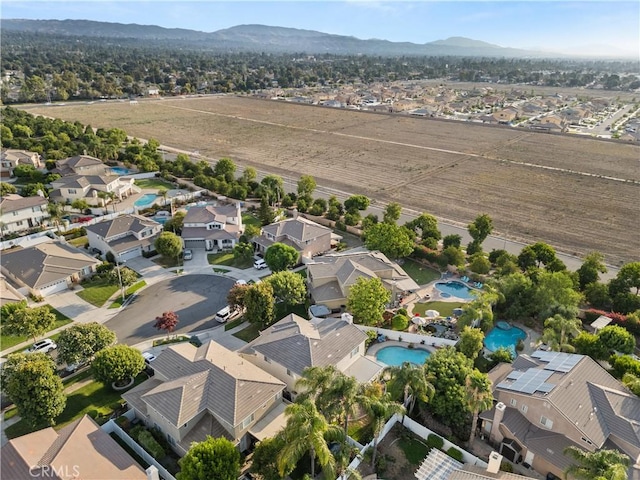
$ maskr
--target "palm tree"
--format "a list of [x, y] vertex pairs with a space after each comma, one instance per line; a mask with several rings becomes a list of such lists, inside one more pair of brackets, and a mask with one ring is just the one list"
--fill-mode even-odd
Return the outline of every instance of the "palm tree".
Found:
[[168, 194], [168, 189], [163, 187], [163, 188], [158, 189], [157, 194], [163, 198], [163, 206], [166, 206], [166, 202]]
[[569, 456], [576, 460], [578, 464], [574, 464], [568, 467], [565, 471], [565, 479], [569, 478], [569, 475], [577, 479], [584, 480], [627, 480], [627, 472], [630, 462], [630, 458], [616, 450], [603, 449], [592, 452], [585, 451], [578, 447], [571, 446], [564, 449], [564, 454]]
[[545, 328], [541, 340], [549, 345], [553, 351], [565, 351], [574, 352], [574, 347], [568, 343], [568, 335], [577, 336], [581, 330], [581, 321], [576, 318], [567, 318], [560, 314], [557, 314], [543, 321]]
[[59, 203], [55, 202], [49, 202], [47, 206], [47, 210], [52, 221], [55, 226], [59, 228], [60, 221], [63, 215], [64, 211], [63, 205]]
[[418, 399], [424, 402], [428, 402], [430, 398], [435, 394], [435, 389], [422, 366], [418, 366], [404, 361], [401, 366], [394, 366], [386, 367], [383, 371], [383, 378], [390, 378], [387, 384], [388, 390], [394, 399], [403, 398], [403, 404], [407, 409], [409, 414], [411, 414]]
[[363, 405], [363, 391], [358, 381], [353, 377], [340, 373], [334, 380], [327, 391], [327, 394], [333, 399], [333, 403], [339, 410], [343, 418], [344, 436], [348, 435], [349, 417], [356, 414], [358, 405]]
[[311, 478], [315, 478], [315, 462], [316, 458], [325, 472], [326, 478], [335, 478], [336, 462], [328, 446], [326, 441], [341, 441], [345, 438], [342, 430], [339, 426], [329, 424], [310, 399], [306, 399], [299, 403], [298, 402], [288, 405], [284, 411], [288, 421], [282, 432], [286, 444], [277, 457], [277, 463], [280, 474], [284, 477], [286, 473], [293, 468], [307, 451], [311, 459]]
[[305, 368], [301, 377], [296, 382], [295, 387], [301, 393], [297, 396], [299, 400], [312, 399], [315, 403], [317, 408], [324, 414], [330, 403], [331, 399], [327, 393], [330, 386], [340, 372], [335, 366], [331, 365], [323, 367], [309, 367]]
[[400, 404], [392, 399], [390, 393], [385, 393], [378, 396], [368, 396], [364, 405], [371, 422], [374, 435], [374, 440], [372, 460], [371, 465], [375, 465], [377, 450], [378, 438], [382, 429], [389, 418], [396, 413], [401, 414], [405, 414], [405, 408]]
[[486, 374], [482, 373], [475, 368], [466, 378], [465, 382], [466, 394], [466, 402], [468, 407], [472, 414], [472, 421], [471, 434], [469, 440], [469, 445], [474, 441], [477, 425], [478, 416], [481, 411], [489, 410], [493, 405], [494, 398], [492, 392], [492, 386], [491, 381]]

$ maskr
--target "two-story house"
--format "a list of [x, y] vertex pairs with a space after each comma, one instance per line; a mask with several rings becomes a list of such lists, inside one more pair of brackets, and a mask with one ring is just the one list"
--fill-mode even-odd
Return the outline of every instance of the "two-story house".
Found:
[[634, 395], [589, 356], [537, 350], [531, 356], [521, 355], [511, 364], [499, 364], [489, 373], [497, 403], [492, 409], [481, 414], [483, 435], [509, 460], [526, 464], [542, 474], [552, 473], [562, 477], [565, 469], [573, 463], [573, 459], [564, 455], [563, 450], [570, 445], [591, 452], [601, 448], [614, 448], [630, 456], [632, 466], [629, 472], [629, 478], [640, 479], [640, 398]]
[[121, 262], [141, 256], [143, 252], [148, 252], [154, 249], [154, 244], [163, 229], [163, 225], [151, 219], [139, 215], [127, 214], [86, 227], [87, 235], [90, 247], [100, 250], [103, 255], [110, 251], [119, 262]]
[[301, 377], [306, 367], [323, 367], [331, 365], [347, 375], [355, 377], [360, 383], [366, 383], [377, 377], [384, 366], [373, 359], [365, 356], [366, 351], [365, 342], [367, 338], [366, 334], [355, 326], [349, 314], [343, 314], [342, 318], [333, 318], [306, 320], [294, 314], [290, 314], [260, 333], [258, 337], [240, 350], [241, 356], [285, 383], [287, 387], [287, 394], [294, 398], [298, 393], [294, 385]]
[[19, 165], [31, 165], [37, 169], [42, 169], [43, 165], [39, 153], [22, 150], [10, 149], [0, 151], [0, 177], [5, 178], [12, 177], [15, 167]]
[[89, 255], [85, 251], [60, 242], [49, 242], [40, 244], [27, 248], [20, 248], [3, 251], [0, 260], [1, 270], [4, 275], [18, 285], [20, 292], [26, 295], [31, 294], [38, 296], [43, 296], [65, 290], [74, 283], [93, 274], [101, 261]]
[[185, 216], [181, 235], [184, 242], [185, 248], [204, 248], [208, 250], [229, 250], [235, 246], [244, 230], [242, 219], [240, 203], [233, 205], [211, 206], [213, 205], [190, 207]]
[[48, 218], [49, 214], [47, 208], [48, 201], [44, 196], [23, 197], [17, 194], [8, 194], [0, 199], [0, 236], [10, 233], [22, 232], [42, 225], [44, 220]]
[[310, 294], [315, 303], [324, 305], [331, 309], [340, 307], [346, 304], [351, 286], [361, 277], [368, 279], [378, 277], [394, 297], [404, 291], [416, 291], [419, 287], [416, 282], [396, 263], [391, 261], [383, 254], [377, 251], [357, 251], [324, 255], [307, 264], [307, 281]]
[[133, 178], [110, 175], [68, 175], [51, 182], [53, 189], [50, 193], [50, 199], [58, 202], [69, 203], [76, 199], [84, 199], [90, 206], [105, 206], [110, 200], [109, 195], [121, 200], [140, 190], [135, 186]]
[[296, 249], [299, 253], [300, 259], [305, 258], [310, 259], [315, 256], [331, 250], [332, 231], [328, 228], [302, 217], [296, 216], [296, 217], [278, 222], [262, 227], [261, 235], [255, 239], [253, 241], [257, 251], [263, 254], [273, 243], [283, 243]]
[[56, 161], [55, 166], [54, 173], [58, 173], [63, 176], [78, 175], [95, 175], [102, 176], [111, 174], [108, 166], [103, 163], [100, 159], [86, 155], [80, 155]]
[[147, 426], [158, 428], [165, 436], [169, 444], [182, 456], [188, 451], [192, 442], [203, 442], [208, 435], [215, 437], [224, 437], [235, 443], [241, 452], [247, 450], [255, 438], [250, 432], [261, 420], [275, 409], [283, 410], [282, 392], [285, 386], [282, 382], [214, 341], [197, 348], [189, 343], [176, 344], [162, 351], [152, 363], [156, 375], [122, 395], [137, 415]]

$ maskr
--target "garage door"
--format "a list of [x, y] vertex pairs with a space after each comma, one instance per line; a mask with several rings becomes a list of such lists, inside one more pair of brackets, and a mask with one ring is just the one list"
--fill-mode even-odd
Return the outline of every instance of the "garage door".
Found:
[[62, 281], [57, 282], [46, 287], [40, 289], [42, 296], [44, 296], [65, 290], [68, 288], [66, 280], [60, 280]]
[[141, 252], [140, 248], [139, 248], [126, 252], [124, 252], [120, 254], [120, 259], [121, 261], [125, 261], [141, 256]]
[[203, 240], [184, 240], [185, 248], [189, 249], [200, 248], [205, 248], [205, 241]]

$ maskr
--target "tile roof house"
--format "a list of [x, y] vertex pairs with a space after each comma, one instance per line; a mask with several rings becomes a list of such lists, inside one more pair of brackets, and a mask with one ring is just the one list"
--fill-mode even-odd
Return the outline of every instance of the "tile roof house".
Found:
[[253, 240], [259, 252], [263, 253], [273, 244], [277, 242], [286, 244], [296, 249], [299, 253], [301, 258], [311, 258], [315, 256], [329, 251], [331, 247], [332, 230], [305, 218], [297, 216], [296, 217], [278, 222], [262, 227], [261, 235]]
[[634, 395], [589, 356], [537, 350], [531, 356], [521, 355], [511, 364], [499, 364], [488, 374], [494, 385], [494, 397], [498, 402], [492, 410], [482, 413], [483, 431], [494, 445], [499, 445], [500, 453], [510, 460], [524, 462], [543, 475], [549, 472], [559, 476], [574, 461], [562, 453], [567, 446], [576, 446], [588, 451], [593, 451], [600, 448], [614, 448], [628, 455], [636, 466], [630, 469], [630, 478], [640, 479], [640, 398]]
[[113, 175], [74, 175], [64, 176], [56, 180], [51, 182], [53, 189], [49, 195], [52, 200], [59, 202], [70, 203], [77, 199], [84, 199], [90, 206], [104, 206], [109, 200], [100, 198], [100, 193], [111, 194], [120, 200], [140, 191], [140, 189], [134, 185], [134, 179], [127, 177], [120, 177]]
[[100, 159], [86, 155], [81, 155], [55, 161], [55, 166], [54, 173], [58, 173], [63, 176], [78, 175], [109, 175], [110, 171], [109, 167], [103, 163]]
[[44, 296], [67, 289], [71, 284], [91, 275], [102, 261], [91, 256], [84, 251], [67, 244], [56, 242], [49, 242], [30, 247], [3, 251], [0, 261], [2, 273], [17, 284], [21, 293], [32, 294], [38, 296]]
[[110, 251], [119, 262], [141, 256], [143, 252], [148, 252], [154, 249], [154, 244], [163, 229], [163, 225], [151, 219], [139, 215], [127, 214], [115, 218], [111, 220], [100, 222], [86, 227], [87, 235], [90, 247], [98, 249], [103, 255]]
[[5, 149], [0, 152], [0, 177], [5, 178], [11, 177], [14, 175], [13, 171], [17, 165], [31, 165], [37, 169], [42, 169], [43, 165], [39, 153], [22, 150], [10, 149]]
[[184, 219], [182, 237], [186, 248], [204, 248], [208, 250], [225, 250], [232, 249], [236, 244], [244, 231], [240, 203], [232, 205], [211, 206], [213, 205], [190, 207]]
[[368, 336], [353, 324], [348, 313], [341, 318], [314, 319], [310, 321], [293, 314], [289, 314], [260, 333], [260, 336], [241, 349], [239, 355], [286, 383], [288, 392], [296, 396], [295, 383], [302, 375], [305, 368], [316, 366], [322, 367], [332, 365], [344, 373], [355, 378], [362, 383], [369, 382], [379, 374], [384, 366], [364, 355], [366, 351], [365, 342]]
[[122, 396], [135, 411], [136, 416], [141, 419], [150, 427], [157, 427], [165, 436], [170, 445], [182, 456], [187, 452], [192, 442], [205, 441], [207, 434], [216, 437], [225, 437], [237, 444], [241, 451], [247, 450], [255, 436], [251, 433], [253, 428], [263, 429], [265, 425], [258, 425], [260, 420], [276, 409], [283, 410], [282, 391], [286, 385], [237, 354], [212, 341], [199, 347], [186, 343], [174, 345], [161, 352], [153, 362], [155, 376], [127, 392]]
[[45, 219], [49, 217], [47, 208], [48, 200], [42, 196], [23, 197], [16, 194], [8, 194], [0, 199], [0, 235], [4, 235], [8, 233], [22, 232], [42, 225]]
[[380, 279], [385, 287], [395, 295], [403, 291], [413, 291], [419, 288], [416, 282], [397, 264], [391, 261], [383, 254], [377, 251], [359, 251], [331, 254], [322, 256], [307, 264], [307, 281], [312, 299], [317, 303], [325, 305], [329, 308], [336, 308], [346, 304], [350, 288], [360, 277], [368, 279], [376, 277]]
[[3, 479], [26, 479], [33, 478], [67, 480], [75, 479], [90, 480], [147, 480], [147, 474], [126, 451], [88, 416], [88, 414], [57, 431], [50, 427], [10, 440], [1, 448], [0, 463]]

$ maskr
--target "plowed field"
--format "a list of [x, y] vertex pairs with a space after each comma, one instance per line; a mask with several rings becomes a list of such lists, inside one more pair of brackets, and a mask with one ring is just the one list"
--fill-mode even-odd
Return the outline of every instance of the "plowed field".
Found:
[[441, 218], [466, 224], [483, 211], [491, 215], [497, 230], [530, 241], [543, 240], [566, 252], [582, 254], [592, 250], [604, 252], [610, 263], [637, 260], [640, 243], [640, 147], [630, 144], [463, 123], [331, 109], [238, 97], [227, 96], [147, 101], [132, 106], [127, 102], [28, 108], [32, 112], [81, 122], [97, 127], [118, 127], [139, 138], [157, 138], [162, 144], [200, 154], [215, 159], [226, 155], [241, 165], [252, 165], [262, 170], [295, 177], [301, 174], [313, 175], [319, 184], [349, 192], [365, 194], [378, 201], [397, 201], [407, 207], [432, 213]]

